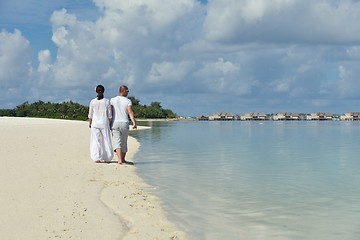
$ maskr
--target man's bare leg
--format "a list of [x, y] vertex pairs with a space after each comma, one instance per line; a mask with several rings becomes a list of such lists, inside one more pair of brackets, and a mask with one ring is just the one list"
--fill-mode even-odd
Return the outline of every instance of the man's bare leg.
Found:
[[121, 162], [124, 163], [125, 161], [126, 152], [121, 152]]
[[122, 164], [122, 155], [121, 157], [122, 153], [120, 148], [116, 148], [115, 150], [117, 157], [119, 165], [120, 164]]
[[120, 164], [124, 163], [125, 161], [126, 152], [122, 152], [120, 148], [116, 148], [115, 150], [117, 157], [119, 165]]

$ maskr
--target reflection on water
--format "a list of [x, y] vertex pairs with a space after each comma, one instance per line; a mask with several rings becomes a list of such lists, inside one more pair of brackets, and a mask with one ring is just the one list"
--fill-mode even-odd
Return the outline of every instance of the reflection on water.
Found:
[[303, 121], [297, 122], [190, 122], [152, 122], [152, 128], [147, 130], [132, 132], [132, 136], [136, 137], [141, 145], [140, 150], [135, 157], [138, 172], [150, 185], [154, 186], [153, 192], [161, 198], [165, 209], [169, 211], [171, 219], [178, 223], [181, 228], [188, 232], [190, 239], [346, 239], [360, 239], [360, 188], [358, 184], [360, 179], [359, 139], [360, 133], [360, 122], [307, 122]]

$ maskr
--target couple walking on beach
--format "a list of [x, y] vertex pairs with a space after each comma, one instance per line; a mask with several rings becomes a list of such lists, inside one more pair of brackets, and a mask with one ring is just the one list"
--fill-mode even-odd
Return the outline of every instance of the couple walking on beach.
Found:
[[[91, 128], [90, 145], [90, 153], [91, 159], [97, 163], [104, 162], [109, 162], [112, 160], [115, 150], [119, 164], [133, 164], [125, 160], [125, 157], [128, 149], [127, 144], [129, 129], [129, 116], [132, 123], [132, 128], [136, 130], [137, 126], [132, 107], [132, 102], [127, 97], [129, 91], [127, 86], [123, 85], [119, 87], [119, 95], [108, 100], [104, 96], [105, 89], [102, 85], [98, 85], [96, 88], [97, 97], [91, 100], [90, 104], [88, 117], [89, 119], [89, 127]], [[111, 138], [111, 130], [115, 149], [114, 151]]]

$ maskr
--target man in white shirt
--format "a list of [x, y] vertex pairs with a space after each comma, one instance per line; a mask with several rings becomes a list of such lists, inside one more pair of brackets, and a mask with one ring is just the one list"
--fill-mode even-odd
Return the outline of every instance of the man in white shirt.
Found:
[[115, 151], [118, 159], [118, 163], [121, 164], [125, 163], [128, 164], [133, 164], [125, 160], [126, 153], [128, 149], [127, 146], [127, 142], [129, 130], [129, 116], [132, 123], [132, 128], [135, 129], [137, 128], [136, 121], [135, 119], [131, 100], [127, 98], [128, 93], [129, 91], [127, 86], [123, 85], [119, 87], [119, 96], [113, 97], [110, 101], [113, 111], [113, 117], [112, 132], [113, 134]]

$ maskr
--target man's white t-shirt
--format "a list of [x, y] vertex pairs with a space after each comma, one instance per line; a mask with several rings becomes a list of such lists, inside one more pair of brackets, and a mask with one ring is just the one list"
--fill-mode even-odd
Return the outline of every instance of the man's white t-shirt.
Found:
[[117, 96], [113, 98], [111, 98], [110, 102], [114, 109], [115, 115], [114, 113], [113, 120], [115, 122], [129, 122], [128, 110], [128, 106], [131, 106], [132, 104], [131, 100], [125, 97], [121, 96]]

